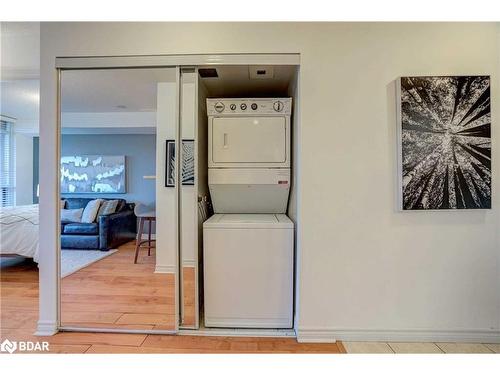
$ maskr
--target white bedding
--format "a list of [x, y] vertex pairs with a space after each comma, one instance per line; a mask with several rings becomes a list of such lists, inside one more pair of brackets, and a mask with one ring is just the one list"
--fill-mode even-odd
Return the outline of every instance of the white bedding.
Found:
[[38, 205], [21, 206], [7, 207], [0, 208], [0, 254], [15, 254], [31, 258], [38, 263], [39, 231], [39, 212]]

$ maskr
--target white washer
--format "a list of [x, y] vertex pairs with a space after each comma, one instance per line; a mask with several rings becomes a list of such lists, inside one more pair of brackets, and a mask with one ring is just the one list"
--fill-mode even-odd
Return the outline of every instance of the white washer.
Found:
[[255, 328], [293, 328], [293, 267], [294, 263], [293, 244], [293, 223], [285, 214], [216, 214], [203, 224], [204, 232], [204, 266], [205, 326], [210, 327]]

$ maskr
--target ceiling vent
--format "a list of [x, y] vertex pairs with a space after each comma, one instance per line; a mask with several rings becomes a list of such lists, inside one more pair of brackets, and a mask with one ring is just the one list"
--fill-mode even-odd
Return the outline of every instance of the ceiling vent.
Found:
[[249, 75], [250, 79], [273, 79], [274, 77], [274, 70], [273, 66], [250, 66], [249, 69]]
[[214, 68], [199, 68], [198, 71], [201, 78], [218, 78], [218, 74], [216, 69]]

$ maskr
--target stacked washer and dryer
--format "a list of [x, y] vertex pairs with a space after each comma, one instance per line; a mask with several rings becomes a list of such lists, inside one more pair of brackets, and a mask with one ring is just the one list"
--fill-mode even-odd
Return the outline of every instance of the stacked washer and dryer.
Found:
[[208, 129], [208, 181], [214, 215], [203, 224], [204, 251], [204, 321], [206, 327], [251, 328], [293, 328], [294, 223], [286, 216], [290, 186], [291, 148], [291, 128], [290, 119], [292, 102], [291, 98], [267, 99], [257, 98], [253, 99], [207, 99]]

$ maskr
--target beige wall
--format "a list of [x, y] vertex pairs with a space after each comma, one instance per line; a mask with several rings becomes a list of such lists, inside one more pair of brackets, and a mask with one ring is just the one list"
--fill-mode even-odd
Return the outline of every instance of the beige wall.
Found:
[[[300, 83], [300, 123], [299, 156], [301, 184], [298, 193], [298, 211], [301, 224], [300, 240], [299, 335], [304, 339], [358, 338], [367, 339], [427, 338], [437, 339], [500, 337], [500, 297], [499, 178], [499, 126], [493, 126], [494, 147], [493, 210], [454, 212], [397, 212], [395, 79], [402, 75], [465, 74], [488, 74], [492, 75], [493, 123], [499, 122], [499, 32], [496, 24], [366, 24], [362, 23], [320, 24], [228, 24], [103, 24], [50, 24], [41, 25], [42, 164], [54, 156], [43, 142], [53, 135], [55, 119], [54, 57], [59, 56], [219, 53], [266, 53], [297, 52], [301, 54]], [[48, 197], [41, 208], [50, 206]]]

